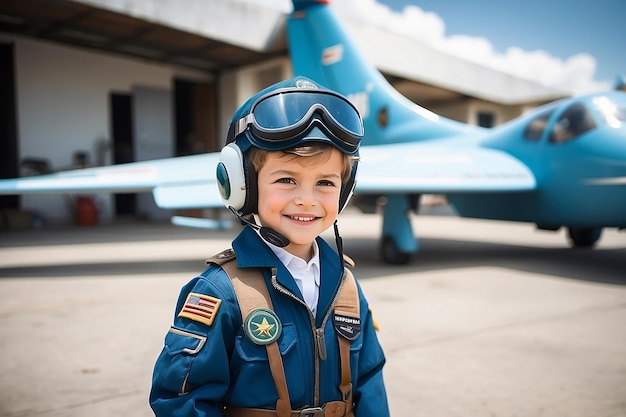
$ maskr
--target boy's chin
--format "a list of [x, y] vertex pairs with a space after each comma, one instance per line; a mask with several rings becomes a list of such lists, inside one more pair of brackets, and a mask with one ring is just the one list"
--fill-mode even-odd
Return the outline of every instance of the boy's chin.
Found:
[[289, 239], [290, 243], [290, 245], [294, 245], [301, 246], [312, 245], [314, 240], [315, 240], [315, 236], [309, 237], [304, 237], [301, 235], [297, 236], [293, 236], [293, 234], [290, 238], [289, 234], [285, 234], [285, 236]]

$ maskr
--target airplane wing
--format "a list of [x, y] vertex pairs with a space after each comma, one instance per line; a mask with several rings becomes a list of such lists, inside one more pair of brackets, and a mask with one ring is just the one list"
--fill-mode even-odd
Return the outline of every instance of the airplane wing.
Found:
[[209, 207], [223, 207], [216, 183], [215, 168], [219, 159], [219, 153], [206, 154], [91, 168], [0, 181], [0, 194], [48, 194], [92, 192], [115, 192], [119, 193], [140, 192], [152, 192], [156, 203], [160, 208], [171, 209]]
[[536, 186], [535, 178], [531, 171], [522, 163], [503, 151], [475, 146], [459, 140], [396, 144], [373, 146], [362, 146], [360, 152], [361, 160], [355, 194], [366, 194], [421, 193], [438, 194], [486, 192], [509, 192], [535, 190]]
[[[532, 190], [536, 187], [535, 178], [525, 165], [502, 151], [491, 149], [458, 145], [463, 142], [438, 141], [433, 143], [411, 143], [371, 146], [363, 146], [360, 151], [361, 160], [355, 193], [389, 194], [394, 193], [424, 193], [445, 194], [457, 192], [506, 192]], [[169, 209], [223, 207], [216, 183], [215, 168], [219, 160], [219, 153], [206, 154], [91, 168], [44, 175], [5, 180], [0, 180], [0, 194], [36, 194], [96, 192], [152, 192], [156, 203], [161, 208]]]

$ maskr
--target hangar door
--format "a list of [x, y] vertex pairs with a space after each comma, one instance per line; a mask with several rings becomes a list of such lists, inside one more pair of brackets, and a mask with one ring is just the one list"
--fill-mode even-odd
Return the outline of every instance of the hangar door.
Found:
[[[133, 130], [134, 144], [133, 151], [136, 161], [141, 161], [174, 157], [174, 139], [172, 93], [168, 90], [141, 86], [133, 88], [132, 97]], [[152, 220], [169, 220], [171, 212], [157, 207], [151, 193], [142, 193], [137, 195], [137, 213]]]
[[[17, 120], [15, 99], [14, 46], [11, 44], [0, 43], [0, 178], [13, 178], [19, 176], [18, 155]], [[0, 209], [11, 208], [18, 208], [20, 204], [20, 200], [19, 196], [0, 196]]]
[[[164, 158], [216, 151], [219, 147], [216, 135], [217, 99], [215, 84], [211, 82], [201, 82], [176, 79], [173, 82], [173, 91], [145, 86], [134, 87], [131, 92], [111, 92], [110, 97], [110, 110], [113, 141], [113, 164]], [[168, 219], [171, 213], [157, 208], [150, 194], [115, 194], [115, 209], [116, 217], [123, 216], [142, 217], [159, 220]], [[202, 216], [202, 210], [185, 210], [183, 215], [194, 216]]]

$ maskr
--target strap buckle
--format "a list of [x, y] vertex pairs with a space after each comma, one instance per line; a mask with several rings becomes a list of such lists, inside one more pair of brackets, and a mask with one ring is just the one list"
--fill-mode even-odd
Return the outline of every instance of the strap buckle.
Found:
[[305, 408], [301, 410], [300, 411], [298, 415], [300, 417], [324, 417], [325, 415], [324, 411], [322, 408], [318, 407], [313, 407], [311, 408]]

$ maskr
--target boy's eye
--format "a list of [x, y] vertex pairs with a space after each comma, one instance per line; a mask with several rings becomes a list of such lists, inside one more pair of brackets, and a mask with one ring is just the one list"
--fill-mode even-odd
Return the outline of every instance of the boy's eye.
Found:
[[292, 178], [280, 178], [275, 182], [279, 183], [283, 183], [287, 184], [291, 183], [295, 183], [295, 180]]
[[318, 185], [323, 186], [335, 187], [335, 183], [333, 181], [327, 180], [320, 180], [318, 183]]

